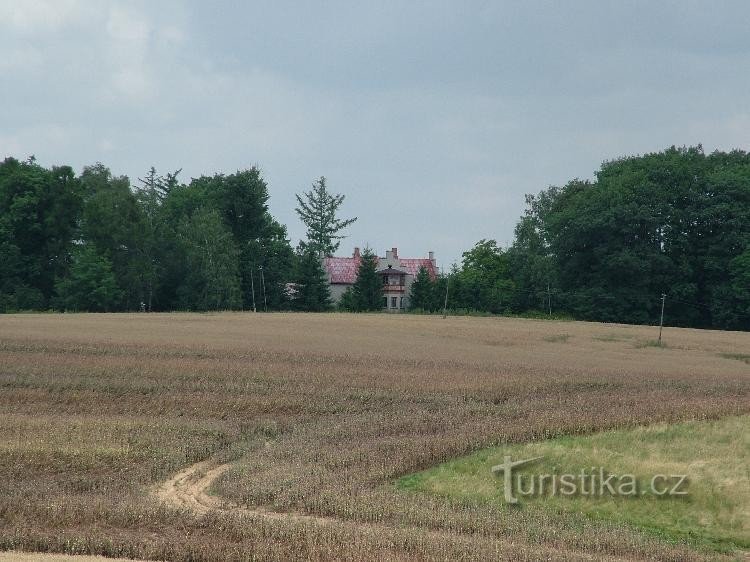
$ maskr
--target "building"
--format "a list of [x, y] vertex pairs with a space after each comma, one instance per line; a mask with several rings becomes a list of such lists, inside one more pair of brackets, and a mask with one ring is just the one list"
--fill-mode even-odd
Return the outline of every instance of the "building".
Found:
[[[408, 308], [409, 304], [410, 287], [421, 267], [425, 267], [432, 279], [436, 279], [438, 272], [434, 252], [430, 251], [427, 258], [399, 258], [398, 251], [395, 247], [386, 252], [385, 257], [378, 257], [378, 274], [382, 277], [384, 289], [383, 309], [393, 313]], [[330, 257], [324, 258], [324, 269], [327, 275], [330, 286], [331, 295], [334, 302], [338, 303], [345, 291], [355, 283], [361, 259], [360, 248], [355, 248], [351, 257]]]

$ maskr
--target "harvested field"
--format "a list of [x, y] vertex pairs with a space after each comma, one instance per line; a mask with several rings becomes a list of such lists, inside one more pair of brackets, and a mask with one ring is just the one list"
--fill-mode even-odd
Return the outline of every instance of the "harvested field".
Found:
[[[230, 314], [10, 315], [0, 317], [0, 472], [0, 548], [169, 560], [408, 559], [700, 559], [718, 555], [694, 543], [664, 540], [631, 527], [571, 514], [551, 515], [543, 509], [508, 510], [500, 506], [400, 492], [395, 479], [484, 447], [677, 420], [712, 419], [750, 412], [750, 365], [735, 358], [750, 351], [750, 334], [666, 328], [664, 347], [653, 346], [655, 328], [509, 319], [370, 315]], [[192, 493], [174, 502], [164, 488], [196, 463], [184, 481], [196, 484]]]
[[0, 562], [122, 562], [129, 559], [116, 559], [99, 556], [93, 556], [79, 555], [81, 556], [58, 554], [28, 553], [16, 551], [10, 551], [8, 552], [0, 552]]

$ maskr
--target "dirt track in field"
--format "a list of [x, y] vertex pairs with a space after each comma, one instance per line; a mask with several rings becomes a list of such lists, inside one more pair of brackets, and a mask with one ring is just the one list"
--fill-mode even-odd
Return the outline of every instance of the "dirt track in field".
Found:
[[185, 509], [198, 515], [202, 515], [213, 509], [227, 508], [216, 497], [208, 495], [206, 491], [213, 481], [229, 468], [228, 463], [212, 467], [211, 461], [202, 461], [186, 468], [156, 488], [155, 494], [162, 502], [177, 508]]
[[220, 499], [207, 493], [208, 487], [230, 467], [229, 463], [217, 465], [209, 460], [205, 460], [194, 464], [184, 469], [155, 489], [156, 497], [164, 503], [173, 507], [187, 510], [196, 515], [204, 515], [212, 510], [234, 513], [270, 519], [308, 521], [323, 524], [338, 521], [337, 519], [300, 513], [284, 512], [275, 512], [261, 507], [251, 508], [243, 507]]
[[[162, 502], [175, 508], [187, 510], [200, 517], [214, 510], [222, 512], [276, 520], [290, 520], [320, 524], [330, 524], [334, 523], [364, 528], [372, 528], [381, 527], [387, 530], [387, 526], [370, 523], [360, 523], [341, 520], [336, 518], [289, 512], [275, 512], [261, 507], [251, 508], [241, 507], [208, 494], [207, 490], [215, 480], [230, 468], [230, 463], [216, 465], [210, 459], [191, 465], [176, 474], [171, 478], [154, 489], [155, 496]], [[567, 550], [540, 547], [539, 552], [549, 559], [566, 559], [607, 561], [624, 560], [620, 558], [593, 556]], [[445, 534], [447, 531], [427, 531], [431, 535]], [[46, 562], [41, 559], [37, 560], [29, 557], [28, 562]], [[0, 562], [4, 562], [1, 557]]]

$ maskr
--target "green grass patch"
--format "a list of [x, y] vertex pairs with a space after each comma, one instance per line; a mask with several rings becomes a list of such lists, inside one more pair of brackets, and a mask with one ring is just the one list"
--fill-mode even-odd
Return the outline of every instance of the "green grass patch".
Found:
[[635, 336], [631, 334], [609, 333], [608, 334], [598, 335], [591, 338], [596, 341], [609, 342], [621, 342], [629, 340], [634, 338]]
[[[514, 470], [514, 493], [520, 503], [510, 507], [524, 509], [547, 509], [556, 512], [580, 513], [590, 518], [634, 526], [673, 542], [685, 542], [723, 552], [750, 548], [750, 415], [711, 421], [696, 421], [670, 425], [665, 424], [599, 433], [587, 436], [564, 437], [546, 441], [486, 449], [398, 480], [397, 487], [405, 491], [429, 493], [462, 501], [483, 502], [507, 506], [503, 476], [492, 472], [493, 466], [503, 463], [507, 454], [514, 460], [543, 457], [538, 461]], [[538, 494], [539, 475], [580, 475], [583, 468], [589, 475], [587, 493], [581, 493], [580, 484], [575, 495], [563, 495], [558, 484], [556, 495], [551, 493], [551, 481], [547, 479], [544, 494]], [[606, 475], [616, 475], [615, 488], [627, 481], [626, 475], [633, 475], [637, 494], [601, 493], [600, 466]], [[678, 490], [687, 494], [671, 496], [656, 493], [678, 482], [672, 475], [688, 475]], [[537, 495], [522, 495], [517, 488], [518, 474], [525, 491], [533, 479], [536, 483]], [[655, 475], [665, 475], [668, 479], [656, 481], [656, 492], [650, 484]], [[596, 492], [591, 495], [592, 471], [599, 480], [593, 479]]]
[[570, 334], [556, 334], [544, 337], [544, 341], [552, 343], [566, 343], [571, 336]]
[[728, 359], [738, 360], [750, 364], [750, 354], [732, 353], [722, 353], [718, 356]]
[[667, 344], [662, 341], [656, 340], [643, 340], [635, 343], [635, 348], [646, 348], [650, 347], [661, 348], [668, 348]]

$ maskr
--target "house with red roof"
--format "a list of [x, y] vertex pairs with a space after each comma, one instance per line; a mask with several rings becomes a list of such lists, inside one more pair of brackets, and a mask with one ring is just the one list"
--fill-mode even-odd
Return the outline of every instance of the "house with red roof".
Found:
[[[389, 312], [397, 312], [408, 308], [410, 288], [420, 268], [424, 267], [433, 280], [437, 278], [438, 272], [434, 252], [430, 251], [427, 258], [399, 258], [398, 249], [394, 247], [386, 252], [385, 257], [378, 257], [378, 264], [377, 273], [381, 276], [383, 283], [383, 309]], [[361, 259], [360, 248], [355, 248], [351, 257], [327, 257], [323, 259], [323, 266], [328, 278], [332, 298], [334, 302], [338, 303], [345, 291], [355, 283]]]

